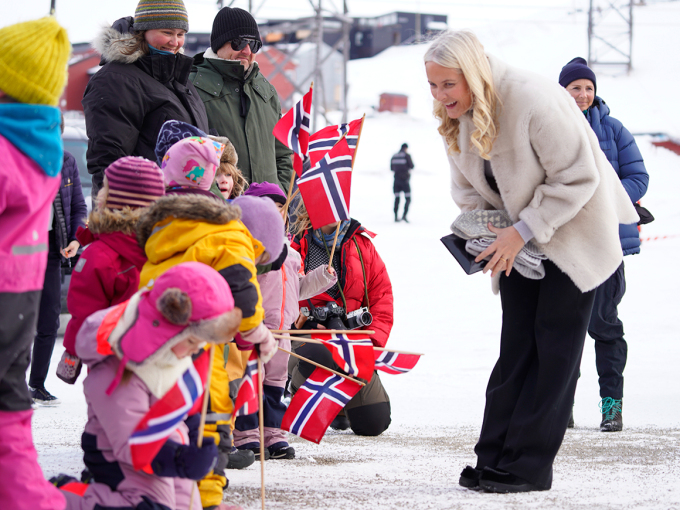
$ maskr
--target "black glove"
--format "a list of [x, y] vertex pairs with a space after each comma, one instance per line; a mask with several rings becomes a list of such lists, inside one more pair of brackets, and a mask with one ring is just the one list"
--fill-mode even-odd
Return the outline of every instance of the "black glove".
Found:
[[185, 419], [185, 423], [188, 428], [188, 434], [191, 445], [197, 445], [199, 428], [200, 424], [200, 415], [201, 414], [197, 413], [189, 416]]
[[150, 465], [155, 475], [165, 477], [173, 477], [186, 478], [194, 480], [200, 480], [210, 473], [217, 462], [218, 451], [212, 437], [205, 437], [201, 449], [194, 445], [181, 445], [171, 440], [167, 440]]

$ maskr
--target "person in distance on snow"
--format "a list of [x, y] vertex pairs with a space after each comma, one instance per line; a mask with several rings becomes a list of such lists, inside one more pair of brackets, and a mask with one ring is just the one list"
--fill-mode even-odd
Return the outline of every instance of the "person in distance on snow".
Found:
[[[451, 167], [452, 197], [462, 212], [483, 209], [505, 210], [515, 224], [503, 229], [488, 225], [497, 238], [476, 260], [488, 260], [484, 272], [491, 272], [494, 291], [500, 291], [503, 314], [500, 355], [489, 379], [483, 423], [476, 448], [477, 467], [465, 467], [458, 482], [465, 487], [500, 493], [548, 490], [552, 484], [552, 465], [564, 436], [571, 411], [583, 346], [596, 288], [610, 276], [621, 263], [622, 255], [618, 235], [618, 224], [638, 222], [638, 216], [620, 182], [600, 148], [598, 141], [571, 97], [555, 83], [534, 74], [511, 67], [488, 54], [472, 32], [452, 31], [442, 33], [425, 53], [424, 62], [437, 117]], [[531, 238], [548, 259], [543, 261], [546, 276], [539, 280], [529, 279], [512, 270], [515, 257]]]
[[410, 172], [414, 167], [410, 154], [408, 152], [408, 145], [403, 143], [399, 152], [392, 156], [391, 161], [391, 169], [394, 173], [394, 178], [393, 191], [395, 196], [394, 207], [395, 223], [400, 221], [398, 213], [400, 198], [400, 193], [404, 193], [405, 198], [402, 220], [408, 223], [407, 216], [411, 199], [410, 178]]
[[[558, 81], [574, 99], [598, 138], [600, 147], [615, 170], [633, 204], [637, 202], [646, 194], [649, 178], [642, 156], [631, 133], [616, 119], [609, 115], [610, 109], [603, 99], [596, 95], [597, 87], [596, 77], [583, 58], [576, 57], [563, 67]], [[620, 263], [615, 272], [595, 290], [595, 301], [588, 328], [588, 332], [595, 341], [596, 363], [599, 378], [602, 419], [599, 430], [606, 432], [622, 430], [623, 371], [627, 360], [627, 345], [624, 339], [623, 324], [619, 318], [617, 308], [625, 292], [624, 262]], [[641, 244], [637, 224], [621, 224], [618, 230], [624, 256], [639, 253]], [[570, 423], [573, 427], [573, 415]]]

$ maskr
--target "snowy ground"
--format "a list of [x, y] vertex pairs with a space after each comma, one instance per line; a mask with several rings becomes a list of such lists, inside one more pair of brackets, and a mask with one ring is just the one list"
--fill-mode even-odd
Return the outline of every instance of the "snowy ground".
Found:
[[[456, 484], [461, 468], [476, 461], [473, 452], [482, 416], [486, 381], [497, 356], [501, 314], [499, 299], [491, 293], [488, 275], [466, 276], [438, 240], [458, 213], [449, 195], [448, 168], [434, 122], [429, 115], [430, 101], [422, 67], [422, 47], [389, 50], [376, 59], [352, 63], [352, 97], [358, 117], [380, 92], [409, 90], [412, 115], [370, 114], [359, 146], [353, 186], [352, 215], [378, 234], [375, 242], [389, 270], [395, 293], [395, 324], [388, 346], [427, 353], [411, 374], [382, 377], [392, 400], [392, 427], [377, 439], [330, 431], [319, 446], [292, 436], [297, 459], [266, 462], [267, 507], [274, 509], [451, 509], [458, 508], [503, 509], [547, 508], [564, 509], [680, 509], [680, 424], [678, 360], [680, 356], [680, 333], [677, 325], [679, 276], [677, 263], [680, 246], [680, 157], [652, 146], [649, 136], [636, 138], [651, 176], [649, 191], [643, 202], [658, 219], [643, 229], [642, 238], [659, 237], [644, 243], [642, 255], [626, 258], [627, 293], [620, 308], [629, 346], [624, 405], [624, 432], [609, 434], [599, 433], [598, 389], [592, 340], [587, 338], [575, 406], [576, 429], [568, 431], [554, 467], [554, 482], [552, 491], [522, 495], [491, 495], [464, 490]], [[602, 77], [597, 88], [631, 132], [656, 131], [680, 134], [676, 85], [680, 70], [677, 57], [680, 5], [667, 4], [650, 10], [638, 9], [643, 22], [637, 30], [634, 51], [641, 69], [629, 77]], [[64, 401], [58, 408], [40, 408], [34, 414], [34, 435], [44, 473], [48, 477], [61, 472], [76, 474], [83, 468], [79, 443], [86, 412], [80, 384], [67, 387], [51, 373], [46, 387]], [[519, 66], [536, 70], [556, 79], [562, 64], [585, 50], [579, 46], [568, 47], [567, 26], [560, 24], [485, 30], [488, 49]], [[416, 167], [412, 180], [413, 196], [410, 224], [393, 223], [389, 158], [404, 140], [409, 143]], [[229, 472], [228, 500], [253, 510], [259, 507], [260, 468], [257, 464], [241, 471]], [[528, 44], [519, 29], [536, 38], [543, 33], [541, 44]], [[62, 349], [58, 344], [51, 368], [55, 368]], [[654, 41], [666, 44], [663, 52], [655, 51]]]

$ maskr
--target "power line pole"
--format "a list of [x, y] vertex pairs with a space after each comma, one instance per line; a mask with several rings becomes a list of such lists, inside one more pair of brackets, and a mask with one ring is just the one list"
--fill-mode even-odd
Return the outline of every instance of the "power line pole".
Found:
[[316, 11], [316, 54], [314, 76], [315, 90], [313, 96], [313, 103], [312, 132], [317, 132], [317, 120], [320, 104], [320, 95], [325, 93], [322, 82], [322, 75], [321, 64], [323, 44], [323, 25], [322, 0], [318, 0], [318, 7], [312, 4]]
[[50, 15], [54, 16], [56, 11], [56, 0], [51, 0], [51, 2]]
[[342, 106], [343, 108], [342, 123], [346, 123], [348, 120], [348, 90], [349, 88], [347, 72], [350, 53], [350, 23], [348, 20], [348, 9], [347, 0], [343, 0], [343, 12], [345, 19], [343, 19], [343, 95]]
[[588, 27], [588, 64], [604, 66], [625, 66], [628, 73], [632, 68], [633, 0], [590, 0]]

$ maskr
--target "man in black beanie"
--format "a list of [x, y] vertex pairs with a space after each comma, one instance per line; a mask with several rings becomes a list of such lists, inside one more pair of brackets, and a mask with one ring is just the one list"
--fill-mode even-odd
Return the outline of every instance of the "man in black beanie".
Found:
[[291, 151], [271, 134], [281, 115], [281, 107], [277, 92], [261, 73], [254, 55], [263, 47], [257, 24], [250, 13], [242, 9], [226, 7], [219, 11], [213, 23], [210, 48], [194, 57], [194, 66], [190, 77], [205, 105], [210, 129], [216, 130], [220, 136], [228, 137], [235, 147], [239, 161], [239, 168], [248, 182], [268, 182], [277, 183], [286, 191], [292, 171]]

